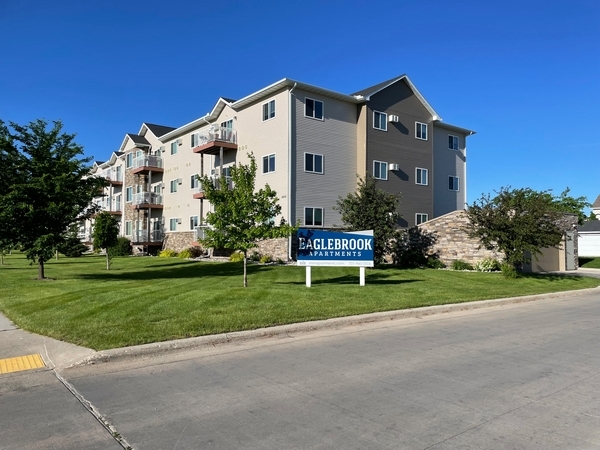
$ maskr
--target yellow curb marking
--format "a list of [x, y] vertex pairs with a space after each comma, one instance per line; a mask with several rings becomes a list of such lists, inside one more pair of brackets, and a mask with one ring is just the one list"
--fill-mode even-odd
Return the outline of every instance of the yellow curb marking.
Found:
[[10, 373], [14, 372], [34, 369], [38, 368], [45, 367], [45, 365], [40, 355], [38, 354], [29, 355], [4, 359], [0, 359], [0, 374]]

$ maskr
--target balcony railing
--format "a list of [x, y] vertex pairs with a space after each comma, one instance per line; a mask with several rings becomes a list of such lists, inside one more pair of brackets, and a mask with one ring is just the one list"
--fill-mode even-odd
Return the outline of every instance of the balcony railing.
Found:
[[208, 144], [213, 143], [216, 141], [237, 145], [237, 134], [236, 130], [229, 128], [217, 126], [212, 126], [208, 130], [195, 134], [194, 137], [195, 141], [193, 147], [202, 147]]
[[122, 173], [115, 170], [110, 169], [103, 172], [101, 176], [111, 182], [123, 183], [123, 178]]
[[142, 193], [137, 193], [133, 195], [132, 201], [133, 205], [151, 204], [158, 205], [162, 205], [163, 201], [162, 199], [162, 195], [152, 192], [140, 192]]
[[141, 168], [163, 168], [163, 161], [161, 157], [152, 155], [147, 155], [149, 156], [144, 156], [133, 159], [133, 170]]
[[194, 229], [194, 241], [198, 242], [199, 241], [206, 238], [206, 231], [208, 227], [209, 226], [204, 225], [202, 226], [196, 226]]
[[144, 230], [140, 231], [134, 231], [132, 237], [132, 242], [161, 242], [163, 238], [163, 230], [150, 230], [152, 231]]

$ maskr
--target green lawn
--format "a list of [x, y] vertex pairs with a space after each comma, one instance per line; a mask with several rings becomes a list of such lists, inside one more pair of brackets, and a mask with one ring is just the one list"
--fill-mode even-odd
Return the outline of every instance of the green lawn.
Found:
[[600, 280], [580, 277], [540, 276], [527, 276], [517, 279], [504, 279], [500, 274], [461, 272], [438, 270], [400, 270], [389, 267], [367, 271], [366, 287], [358, 287], [358, 268], [313, 268], [313, 288], [305, 288], [304, 267], [249, 265], [249, 288], [242, 288], [242, 263], [217, 263], [185, 261], [174, 258], [115, 258], [112, 271], [105, 271], [103, 257], [64, 258], [46, 263], [46, 275], [54, 281], [35, 281], [37, 267], [29, 264], [21, 254], [7, 257], [7, 265], [0, 267], [0, 310], [23, 329], [96, 349], [105, 349], [152, 342], [357, 314], [440, 304], [596, 287]]
[[600, 269], [600, 258], [579, 258], [579, 266], [583, 268], [593, 268]]

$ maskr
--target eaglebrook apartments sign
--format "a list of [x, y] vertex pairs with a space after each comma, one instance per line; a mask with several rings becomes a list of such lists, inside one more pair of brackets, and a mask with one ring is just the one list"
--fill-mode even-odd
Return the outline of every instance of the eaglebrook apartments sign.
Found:
[[297, 266], [340, 266], [373, 267], [373, 250], [374, 244], [373, 231], [338, 232], [310, 229], [298, 229], [298, 241]]

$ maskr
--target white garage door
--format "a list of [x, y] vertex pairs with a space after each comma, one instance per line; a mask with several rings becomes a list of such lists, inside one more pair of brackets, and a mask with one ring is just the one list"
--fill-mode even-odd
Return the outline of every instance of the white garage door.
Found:
[[578, 257], [600, 257], [600, 233], [597, 232], [593, 233], [588, 233], [580, 232], [578, 238]]

